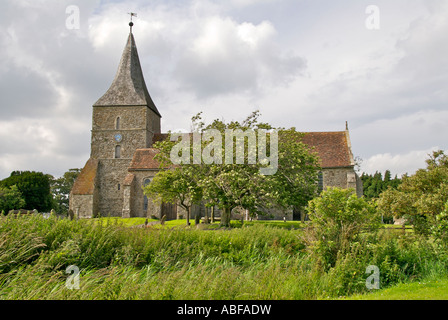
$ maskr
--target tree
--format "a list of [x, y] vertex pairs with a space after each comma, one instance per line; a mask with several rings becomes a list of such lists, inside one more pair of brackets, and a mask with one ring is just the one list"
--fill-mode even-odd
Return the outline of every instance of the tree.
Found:
[[3, 211], [7, 214], [10, 210], [21, 209], [25, 206], [25, 201], [21, 193], [17, 187], [17, 186], [14, 185], [9, 188], [4, 188], [0, 187], [0, 212]]
[[9, 188], [15, 184], [25, 200], [25, 209], [29, 210], [33, 210], [35, 209], [42, 212], [51, 210], [53, 206], [53, 202], [50, 185], [50, 181], [52, 180], [52, 176], [40, 172], [20, 171], [13, 171], [9, 177], [0, 182], [0, 187]]
[[156, 202], [171, 203], [176, 203], [186, 210], [187, 214], [187, 225], [190, 225], [191, 207], [192, 205], [200, 202], [202, 193], [197, 184], [197, 177], [194, 176], [196, 170], [189, 170], [189, 167], [185, 166], [186, 167], [178, 167], [170, 169], [165, 169], [159, 172], [154, 178], [151, 183], [144, 188], [144, 192], [146, 196], [152, 199]]
[[364, 173], [360, 176], [363, 183], [364, 196], [368, 199], [378, 198], [382, 192], [386, 190], [390, 187], [396, 189], [401, 182], [401, 180], [396, 175], [394, 179], [391, 178], [391, 174], [390, 170], [385, 170], [384, 179], [382, 173], [377, 171], [374, 175], [371, 175]]
[[416, 232], [424, 234], [428, 233], [431, 226], [437, 223], [437, 216], [445, 210], [445, 205], [448, 200], [448, 156], [442, 151], [435, 151], [426, 162], [428, 167], [425, 169], [419, 169], [413, 176], [403, 176], [402, 183], [398, 186], [397, 190], [390, 188], [381, 195], [378, 200], [378, 210], [385, 215], [391, 215], [396, 218], [409, 217], [414, 226]]
[[[234, 208], [241, 207], [253, 214], [258, 213], [262, 214], [264, 209], [276, 206], [290, 209], [294, 206], [304, 206], [317, 192], [318, 159], [316, 155], [312, 154], [301, 141], [303, 134], [293, 129], [266, 132], [273, 129], [269, 124], [258, 122], [259, 112], [255, 111], [242, 122], [234, 121], [227, 123], [218, 119], [207, 125], [202, 120], [201, 113], [192, 118], [193, 133], [183, 135], [181, 142], [171, 142], [171, 134], [169, 140], [155, 146], [161, 152], [157, 156], [161, 163], [161, 167], [176, 165], [180, 170], [176, 172], [178, 180], [183, 180], [182, 195], [188, 194], [188, 199], [197, 201], [196, 195], [201, 195], [207, 206], [218, 206], [222, 211], [221, 226], [230, 226], [231, 213]], [[175, 188], [163, 184], [172, 190], [164, 192], [158, 187], [161, 193], [169, 193]], [[179, 156], [183, 161], [172, 161]], [[167, 175], [163, 171], [157, 175]], [[258, 161], [254, 160], [258, 154]]]
[[358, 198], [354, 190], [334, 188], [328, 188], [318, 197], [310, 201], [307, 209], [310, 219], [310, 221], [304, 231], [303, 238], [309, 250], [318, 260], [323, 268], [327, 269], [334, 266], [337, 260], [338, 255], [347, 253], [354, 244], [361, 241], [363, 232], [377, 230], [380, 224], [380, 220], [374, 205], [370, 203], [364, 198]]
[[68, 213], [69, 207], [69, 198], [70, 192], [76, 179], [80, 173], [82, 169], [70, 169], [69, 171], [65, 172], [63, 176], [59, 178], [51, 180], [51, 193], [53, 194], [54, 204], [54, 209], [58, 212], [64, 214]]

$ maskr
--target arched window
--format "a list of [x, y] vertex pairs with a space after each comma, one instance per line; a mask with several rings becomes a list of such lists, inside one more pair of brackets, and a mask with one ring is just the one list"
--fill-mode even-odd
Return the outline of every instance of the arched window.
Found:
[[115, 159], [119, 159], [121, 156], [121, 146], [117, 145], [115, 148]]
[[118, 130], [120, 129], [120, 123], [121, 119], [122, 118], [118, 117], [117, 116], [116, 121], [115, 129]]
[[[144, 198], [143, 209], [145, 213], [148, 209], [148, 203], [149, 203], [148, 199], [146, 195], [144, 195]], [[150, 184], [151, 183], [151, 179], [149, 178], [145, 178], [147, 179], [144, 179], [143, 183], [143, 187], [144, 187]]]

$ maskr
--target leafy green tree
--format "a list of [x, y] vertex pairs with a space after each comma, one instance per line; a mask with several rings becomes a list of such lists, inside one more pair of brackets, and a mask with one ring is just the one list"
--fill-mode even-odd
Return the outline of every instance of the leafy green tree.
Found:
[[[188, 136], [189, 140], [185, 149], [187, 164], [175, 164], [180, 168], [178, 178], [186, 180], [182, 185], [189, 186], [189, 190], [201, 190], [187, 194], [190, 200], [196, 200], [195, 196], [200, 194], [208, 206], [217, 206], [222, 210], [221, 225], [229, 227], [231, 214], [233, 208], [240, 207], [247, 210], [252, 214], [258, 213], [262, 214], [264, 209], [276, 206], [290, 209], [294, 206], [299, 207], [304, 206], [317, 192], [318, 159], [316, 155], [310, 153], [306, 146], [301, 141], [303, 134], [298, 132], [293, 128], [287, 130], [280, 129], [278, 135], [278, 160], [277, 167], [270, 175], [264, 174], [264, 170], [268, 170], [271, 164], [265, 161], [250, 161], [254, 155], [248, 147], [251, 137], [246, 136], [243, 143], [232, 142], [233, 151], [230, 156], [225, 152], [231, 147], [226, 145], [226, 133], [237, 130], [242, 133], [253, 132], [255, 136], [273, 128], [269, 124], [258, 122], [259, 112], [255, 111], [242, 122], [234, 121], [227, 123], [218, 119], [207, 125], [202, 120], [201, 114], [196, 115], [192, 120], [193, 133]], [[163, 167], [172, 166], [171, 155], [174, 145], [170, 140], [154, 145], [162, 152], [157, 156]], [[209, 158], [218, 161], [209, 161], [203, 157], [195, 158], [197, 152], [194, 141], [196, 133], [200, 138], [200, 151], [204, 150], [203, 156], [208, 151]], [[271, 143], [274, 137], [271, 133], [266, 136], [266, 151], [271, 150]], [[254, 154], [260, 155], [260, 144], [258, 144]], [[207, 136], [213, 129], [217, 136]], [[233, 161], [228, 161], [231, 155]]]
[[437, 216], [444, 211], [446, 202], [448, 201], [448, 156], [442, 151], [435, 151], [426, 162], [428, 167], [425, 169], [419, 169], [413, 176], [403, 176], [402, 182], [396, 190], [390, 188], [381, 195], [378, 200], [378, 210], [384, 215], [390, 215], [396, 218], [408, 217], [415, 227], [416, 232], [424, 234], [428, 234], [430, 227], [437, 223]]
[[191, 214], [191, 206], [200, 202], [202, 198], [202, 191], [200, 187], [198, 187], [197, 181], [196, 170], [191, 170], [192, 166], [183, 166], [170, 169], [166, 169], [159, 172], [154, 178], [151, 183], [144, 188], [144, 193], [155, 202], [172, 203], [176, 203], [186, 210], [187, 214], [187, 225], [191, 225], [189, 221]]
[[337, 260], [338, 256], [349, 252], [350, 248], [357, 242], [361, 241], [363, 232], [372, 231], [377, 230], [380, 224], [380, 220], [374, 205], [370, 203], [364, 198], [358, 198], [354, 190], [335, 188], [328, 188], [318, 197], [310, 201], [307, 209], [310, 219], [310, 221], [304, 231], [303, 238], [307, 244], [307, 248], [325, 270], [334, 266]]
[[80, 173], [81, 169], [70, 169], [69, 171], [65, 172], [63, 176], [56, 179], [52, 179], [51, 184], [51, 192], [53, 196], [54, 202], [54, 209], [59, 213], [64, 214], [68, 213], [69, 207], [69, 198], [70, 192], [76, 179]]
[[7, 213], [11, 210], [23, 209], [25, 205], [25, 201], [21, 193], [15, 184], [9, 188], [4, 188], [0, 187], [0, 212], [3, 211]]
[[22, 172], [18, 171], [13, 171], [9, 177], [1, 181], [0, 182], [0, 187], [9, 188], [15, 184], [25, 200], [25, 210], [33, 210], [35, 209], [41, 212], [50, 211], [53, 207], [53, 201], [51, 191], [50, 182], [53, 176], [44, 174], [40, 172], [34, 172], [26, 171]]
[[382, 173], [377, 172], [373, 175], [365, 174], [364, 172], [361, 176], [361, 180], [363, 181], [364, 196], [368, 199], [378, 198], [382, 192], [386, 190], [390, 187], [396, 189], [401, 182], [401, 180], [396, 176], [392, 179], [390, 170], [385, 170], [384, 179]]

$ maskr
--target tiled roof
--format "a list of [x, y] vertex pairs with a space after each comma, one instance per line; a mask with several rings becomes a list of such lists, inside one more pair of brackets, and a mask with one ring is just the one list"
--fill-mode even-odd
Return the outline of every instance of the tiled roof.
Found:
[[134, 154], [129, 170], [142, 170], [159, 169], [159, 162], [154, 159], [154, 156], [159, 153], [159, 150], [152, 148], [148, 148], [150, 149], [137, 149]]
[[[316, 152], [320, 159], [320, 164], [322, 168], [350, 167], [354, 165], [353, 161], [353, 157], [350, 144], [350, 139], [347, 131], [343, 131], [339, 132], [307, 132], [302, 139], [303, 143], [309, 146], [312, 152]], [[154, 155], [157, 153], [157, 149], [141, 149], [136, 151], [130, 169], [159, 169], [159, 163], [153, 159]], [[155, 134], [153, 140], [153, 142], [161, 141], [167, 138], [169, 134]]]
[[124, 187], [125, 186], [129, 186], [132, 185], [133, 182], [135, 178], [135, 175], [130, 173], [128, 174], [127, 174], [123, 182]]
[[84, 167], [81, 171], [77, 179], [75, 181], [71, 193], [75, 195], [92, 195], [94, 191], [95, 185], [95, 180], [97, 172], [98, 166], [98, 160], [90, 158]]
[[347, 131], [343, 131], [339, 132], [312, 132], [306, 133], [302, 140], [302, 142], [309, 146], [317, 153], [321, 161], [320, 165], [323, 168], [349, 167], [354, 165], [350, 143]]

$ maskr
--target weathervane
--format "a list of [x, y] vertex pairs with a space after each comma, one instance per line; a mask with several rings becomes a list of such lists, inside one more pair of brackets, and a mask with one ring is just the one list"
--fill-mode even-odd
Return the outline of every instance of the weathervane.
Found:
[[137, 17], [137, 13], [129, 12], [131, 13], [127, 13], [131, 16], [131, 22], [129, 23], [130, 29], [131, 34], [132, 32], [132, 28], [134, 24], [132, 21], [133, 17]]

